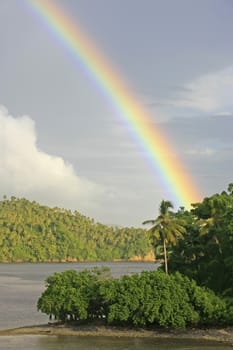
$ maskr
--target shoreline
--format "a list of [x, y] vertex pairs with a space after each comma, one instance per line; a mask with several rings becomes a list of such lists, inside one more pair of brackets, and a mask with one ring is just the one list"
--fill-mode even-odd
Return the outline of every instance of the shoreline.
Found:
[[175, 330], [171, 329], [163, 330], [158, 329], [150, 330], [140, 328], [138, 329], [114, 327], [112, 326], [80, 325], [76, 326], [66, 325], [54, 325], [42, 324], [44, 325], [26, 326], [12, 329], [0, 330], [0, 336], [25, 335], [50, 335], [77, 336], [84, 337], [82, 336], [114, 337], [137, 338], [175, 339], [205, 341], [224, 343], [233, 346], [233, 327], [229, 327], [218, 329], [189, 329], [181, 330], [179, 329]]

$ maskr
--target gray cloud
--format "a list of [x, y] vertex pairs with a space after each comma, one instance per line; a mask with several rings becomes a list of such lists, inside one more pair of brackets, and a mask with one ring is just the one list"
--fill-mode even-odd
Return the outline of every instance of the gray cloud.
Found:
[[106, 194], [105, 189], [101, 186], [84, 178], [79, 177], [75, 172], [72, 165], [66, 162], [60, 157], [51, 155], [42, 151], [37, 145], [37, 139], [34, 121], [29, 116], [24, 116], [17, 118], [10, 116], [5, 108], [1, 107], [0, 112], [0, 190], [2, 194], [22, 196], [42, 201], [44, 203], [52, 205], [59, 205], [86, 212], [87, 210], [91, 212], [94, 208], [97, 201], [101, 202], [101, 200]]

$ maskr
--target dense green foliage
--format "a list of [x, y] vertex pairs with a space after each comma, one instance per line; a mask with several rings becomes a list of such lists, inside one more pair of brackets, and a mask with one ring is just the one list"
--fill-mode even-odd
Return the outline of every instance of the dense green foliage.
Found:
[[88, 321], [102, 318], [101, 319], [108, 324], [115, 325], [142, 326], [152, 326], [182, 328], [190, 326], [230, 324], [233, 319], [233, 308], [227, 308], [226, 303], [218, 297], [211, 291], [201, 287], [197, 286], [196, 282], [187, 278], [178, 273], [171, 275], [166, 275], [163, 271], [145, 272], [128, 276], [124, 276], [119, 279], [105, 278], [106, 272], [97, 270], [91, 271], [86, 270], [79, 273], [72, 270], [58, 273], [46, 279], [47, 287], [38, 301], [38, 309], [54, 318], [65, 321], [70, 320], [84, 320]]
[[0, 262], [27, 261], [33, 262], [42, 261], [88, 261], [123, 259], [129, 259], [135, 256], [139, 256], [143, 257], [148, 254], [151, 249], [149, 238], [145, 230], [132, 228], [121, 228], [113, 227], [96, 223], [91, 219], [80, 214], [76, 211], [72, 212], [68, 210], [43, 206], [35, 202], [31, 202], [25, 199], [18, 199], [12, 196], [10, 200], [5, 198], [0, 203]]
[[57, 319], [64, 320], [68, 319], [73, 320], [85, 320], [92, 317], [96, 314], [98, 314], [97, 305], [99, 300], [98, 285], [98, 276], [96, 272], [86, 270], [77, 274], [74, 270], [69, 270], [62, 273], [57, 273], [46, 279], [47, 288], [40, 299], [38, 301], [38, 309], [45, 313], [50, 315], [50, 319], [53, 315]]
[[169, 257], [169, 261], [170, 271], [179, 271], [187, 276], [196, 280], [199, 285], [205, 286], [224, 296], [233, 297], [233, 185], [230, 184], [227, 191], [206, 198], [200, 203], [194, 204], [192, 211], [186, 211], [182, 209], [178, 211], [177, 216], [183, 219], [186, 230], [183, 240], [179, 240], [177, 245], [171, 249], [171, 253]]

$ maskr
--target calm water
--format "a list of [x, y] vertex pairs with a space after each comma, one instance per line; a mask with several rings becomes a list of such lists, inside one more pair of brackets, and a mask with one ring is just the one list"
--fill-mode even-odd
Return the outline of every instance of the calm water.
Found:
[[0, 329], [4, 329], [18, 327], [27, 325], [47, 323], [49, 317], [36, 311], [36, 304], [38, 299], [44, 289], [44, 282], [45, 278], [54, 273], [72, 269], [79, 271], [95, 267], [108, 266], [115, 278], [123, 274], [128, 274], [145, 270], [153, 270], [157, 269], [157, 265], [153, 263], [131, 263], [120, 262], [118, 263], [56, 263], [50, 264], [46, 263], [34, 264], [0, 264]]
[[232, 350], [232, 347], [224, 345], [216, 345], [205, 342], [187, 342], [176, 340], [171, 341], [167, 340], [137, 339], [127, 339], [117, 338], [91, 337], [59, 336], [5, 336], [0, 338], [0, 350], [23, 350], [27, 349], [34, 350], [222, 350]]
[[[71, 269], [79, 271], [97, 266], [109, 266], [115, 278], [123, 274], [128, 274], [142, 271], [143, 270], [157, 270], [157, 265], [153, 263], [130, 263], [120, 262], [118, 263], [98, 263], [46, 264], [0, 264], [0, 329], [12, 328], [27, 325], [48, 323], [48, 317], [37, 312], [36, 307], [37, 300], [44, 288], [44, 279], [53, 273]], [[119, 338], [60, 336], [5, 336], [0, 338], [0, 350], [8, 350], [6, 349], [14, 350], [26, 349], [35, 350], [96, 350], [148, 350], [179, 350], [199, 350], [203, 349], [210, 350], [224, 349], [225, 350], [232, 349], [232, 347], [222, 346], [206, 343], [191, 343], [176, 341], [169, 341], [142, 339], [123, 339]]]

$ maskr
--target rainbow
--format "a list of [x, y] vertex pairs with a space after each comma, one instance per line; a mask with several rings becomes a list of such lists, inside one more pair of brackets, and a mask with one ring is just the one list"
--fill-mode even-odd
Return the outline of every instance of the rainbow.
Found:
[[176, 202], [174, 204], [189, 208], [191, 203], [196, 202], [200, 199], [200, 195], [195, 187], [194, 182], [182, 163], [174, 153], [174, 149], [158, 127], [153, 124], [152, 119], [149, 114], [137, 101], [124, 82], [102, 54], [94, 45], [77, 24], [72, 21], [66, 13], [53, 0], [28, 0], [28, 3], [37, 14], [43, 19], [49, 28], [55, 35], [65, 48], [69, 50], [78, 62], [96, 82], [102, 91], [110, 100], [124, 124], [128, 126], [137, 142], [144, 151], [150, 163], [155, 170], [156, 176], [160, 178], [167, 193], [172, 196], [171, 200]]

